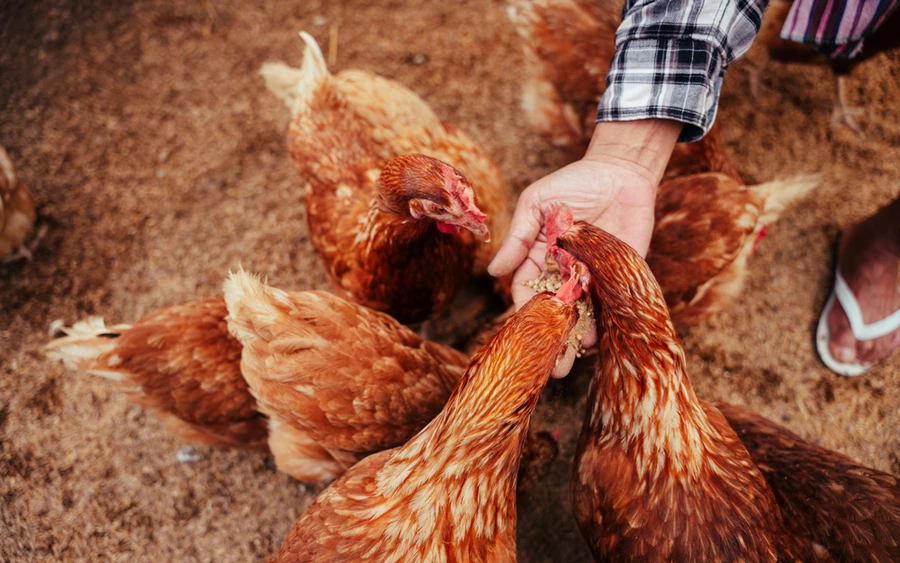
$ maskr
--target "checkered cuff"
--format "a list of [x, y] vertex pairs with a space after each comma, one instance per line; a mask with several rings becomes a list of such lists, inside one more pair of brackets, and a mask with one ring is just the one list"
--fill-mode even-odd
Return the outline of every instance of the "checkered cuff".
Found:
[[627, 39], [619, 43], [610, 65], [607, 77], [607, 88], [600, 102], [596, 121], [626, 121], [653, 118], [671, 119], [685, 123], [678, 142], [694, 141], [703, 137], [714, 122], [726, 61], [724, 53], [711, 42], [689, 38], [671, 38], [667, 39]]

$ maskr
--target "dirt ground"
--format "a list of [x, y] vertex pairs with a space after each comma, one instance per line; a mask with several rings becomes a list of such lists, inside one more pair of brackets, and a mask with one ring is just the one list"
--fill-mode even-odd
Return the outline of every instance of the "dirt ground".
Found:
[[[332, 28], [339, 30], [336, 69], [358, 67], [397, 79], [423, 96], [441, 117], [465, 129], [487, 149], [517, 190], [561, 164], [560, 156], [529, 133], [518, 108], [522, 56], [516, 36], [498, 1], [274, 2], [24, 0], [0, 6], [0, 140], [38, 201], [41, 219], [50, 229], [33, 261], [0, 268], [0, 560], [248, 561], [261, 559], [278, 547], [293, 522], [318, 492], [277, 473], [269, 457], [197, 447], [201, 460], [178, 464], [174, 453], [184, 444], [166, 434], [156, 420], [99, 379], [73, 374], [41, 356], [50, 321], [100, 314], [109, 322], [132, 321], [165, 305], [215, 296], [230, 267], [266, 273], [274, 286], [299, 289], [328, 287], [308, 239], [297, 179], [283, 143], [289, 113], [265, 89], [257, 68], [271, 58], [299, 64], [302, 50], [297, 30], [307, 29], [325, 46]], [[900, 353], [858, 379], [839, 378], [822, 367], [813, 352], [813, 328], [832, 281], [832, 246], [841, 229], [888, 202], [900, 193], [900, 56], [894, 53], [866, 61], [849, 78], [849, 101], [862, 109], [863, 137], [829, 121], [834, 100], [833, 79], [825, 68], [773, 63], [764, 75], [758, 98], [749, 94], [747, 72], [738, 63], [728, 74], [719, 114], [728, 150], [739, 169], [757, 182], [814, 170], [824, 174], [821, 189], [789, 211], [769, 232], [752, 261], [747, 287], [738, 303], [712, 321], [685, 334], [693, 383], [701, 396], [747, 405], [812, 441], [847, 454], [865, 464], [900, 475]], [[568, 478], [588, 377], [584, 364], [569, 379], [551, 383], [533, 427], [562, 430], [562, 452], [542, 486], [520, 498], [519, 551], [523, 563], [588, 560], [568, 505]]]

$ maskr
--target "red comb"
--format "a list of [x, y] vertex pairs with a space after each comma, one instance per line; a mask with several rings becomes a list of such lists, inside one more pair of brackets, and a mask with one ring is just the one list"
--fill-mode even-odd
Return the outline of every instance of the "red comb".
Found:
[[486, 214], [481, 211], [474, 202], [473, 195], [467, 189], [468, 183], [464, 176], [452, 166], [442, 162], [441, 165], [441, 170], [445, 180], [445, 184], [452, 195], [457, 198], [462, 206], [465, 210], [466, 218], [479, 222], [483, 222], [486, 218]]

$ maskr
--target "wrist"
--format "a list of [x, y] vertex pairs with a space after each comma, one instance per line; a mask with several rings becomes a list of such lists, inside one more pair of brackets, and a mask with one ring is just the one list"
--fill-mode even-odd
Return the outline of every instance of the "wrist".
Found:
[[617, 122], [601, 122], [597, 123], [589, 146], [583, 159], [608, 164], [612, 164], [629, 170], [647, 180], [654, 192], [663, 174], [683, 126], [681, 122], [664, 119], [646, 119], [642, 120]]

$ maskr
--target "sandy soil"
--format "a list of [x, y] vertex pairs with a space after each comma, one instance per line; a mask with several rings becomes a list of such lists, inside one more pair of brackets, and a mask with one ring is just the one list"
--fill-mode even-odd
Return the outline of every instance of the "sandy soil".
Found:
[[[156, 420], [98, 379], [78, 376], [44, 360], [40, 351], [50, 321], [103, 314], [109, 322], [130, 321], [166, 305], [214, 296], [228, 270], [242, 264], [286, 288], [326, 288], [324, 275], [308, 240], [297, 178], [284, 148], [287, 111], [265, 89], [256, 69], [269, 58], [299, 63], [302, 48], [296, 32], [306, 28], [324, 45], [332, 25], [340, 33], [335, 68], [359, 67], [400, 80], [423, 96], [441, 116], [466, 130], [492, 154], [517, 190], [560, 164], [559, 156], [528, 133], [517, 107], [522, 61], [518, 41], [497, 1], [415, 2], [399, 0], [373, 2], [122, 2], [37, 0], [5, 3], [0, 10], [0, 139], [35, 194], [49, 232], [33, 262], [0, 267], [0, 561], [93, 560], [248, 561], [269, 555], [316, 492], [276, 472], [270, 458], [245, 453], [199, 448], [200, 462], [179, 464], [174, 455], [182, 443], [167, 435]], [[861, 65], [849, 80], [851, 102], [862, 108], [863, 137], [829, 122], [834, 97], [832, 77], [827, 69], [774, 63], [765, 74], [758, 99], [748, 95], [747, 75], [739, 65], [728, 73], [720, 114], [729, 151], [738, 167], [757, 182], [811, 170], [825, 174], [820, 191], [788, 212], [759, 247], [742, 300], [719, 317], [685, 335], [694, 384], [702, 396], [747, 405], [817, 443], [841, 451], [866, 464], [900, 475], [900, 353], [858, 379], [837, 378], [819, 364], [812, 349], [812, 329], [831, 284], [833, 243], [841, 229], [896, 197], [900, 188], [900, 55], [881, 55]], [[568, 507], [567, 487], [572, 453], [583, 410], [587, 371], [584, 365], [570, 379], [550, 385], [534, 427], [563, 430], [562, 452], [542, 486], [520, 498], [520, 561], [529, 562], [588, 560]]]

